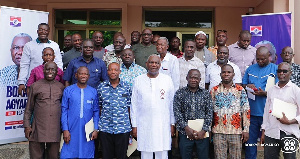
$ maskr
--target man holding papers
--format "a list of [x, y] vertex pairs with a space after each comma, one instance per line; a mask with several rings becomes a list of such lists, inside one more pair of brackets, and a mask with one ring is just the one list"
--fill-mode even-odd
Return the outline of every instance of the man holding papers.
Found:
[[[209, 138], [206, 138], [206, 132], [210, 132], [211, 121], [212, 123], [213, 112], [212, 101], [208, 91], [203, 88], [199, 87], [199, 83], [201, 79], [201, 75], [199, 69], [191, 69], [188, 73], [186, 80], [188, 81], [188, 85], [180, 89], [175, 93], [174, 100], [174, 114], [176, 121], [176, 127], [179, 133], [179, 144], [181, 157], [184, 159], [188, 159], [192, 158], [193, 150], [194, 145], [196, 145], [198, 159], [205, 158], [209, 158]], [[198, 122], [202, 122], [201, 130], [196, 130], [193, 123]]]
[[[261, 143], [265, 143], [264, 148], [264, 156], [268, 158], [278, 159], [280, 150], [282, 150], [284, 158], [296, 159], [297, 146], [299, 143], [300, 133], [299, 127], [300, 119], [300, 88], [290, 81], [290, 77], [292, 73], [291, 69], [291, 65], [283, 61], [278, 67], [277, 73], [279, 81], [276, 85], [272, 87], [268, 90], [266, 104], [264, 111], [262, 129]], [[279, 100], [287, 103], [281, 106], [281, 108], [276, 106], [275, 100]], [[280, 111], [282, 112], [282, 117], [280, 118], [273, 116], [273, 112]], [[286, 111], [290, 109], [293, 109], [293, 107], [296, 107], [296, 112]]]
[[103, 159], [113, 159], [115, 155], [117, 159], [125, 159], [128, 146], [129, 142], [129, 137], [131, 129], [130, 119], [129, 114], [131, 102], [131, 88], [129, 84], [123, 81], [120, 81], [119, 76], [121, 72], [120, 70], [120, 66], [117, 62], [113, 62], [108, 65], [108, 71], [109, 80], [105, 81], [99, 85], [97, 90], [101, 112], [99, 123], [99, 136], [102, 147], [102, 155]]
[[[77, 83], [67, 87], [64, 91], [62, 102], [62, 109], [61, 122], [62, 126], [64, 143], [61, 151], [60, 158], [94, 158], [94, 142], [93, 140], [97, 138], [98, 134], [99, 109], [97, 93], [96, 89], [86, 84], [90, 76], [89, 71], [87, 67], [82, 66], [77, 69], [75, 76]], [[87, 141], [86, 134], [91, 132], [85, 132], [85, 126], [92, 118], [94, 122], [94, 131], [90, 134], [89, 134], [92, 141]]]
[[243, 78], [242, 82], [244, 89], [246, 86], [254, 90], [253, 94], [255, 95], [255, 100], [248, 97], [251, 112], [249, 134], [249, 139], [246, 144], [245, 151], [245, 155], [246, 159], [257, 159], [257, 140], [260, 135], [260, 130], [263, 119], [264, 108], [266, 100], [267, 94], [267, 88], [272, 82], [267, 82], [273, 80], [273, 85], [278, 80], [276, 76], [277, 65], [270, 63], [269, 59], [270, 53], [267, 47], [262, 46], [257, 49], [256, 54], [256, 58], [257, 64], [252, 65], [248, 67]]
[[220, 84], [212, 88], [210, 93], [211, 93], [214, 109], [214, 115], [212, 131], [214, 135], [213, 136], [214, 149], [215, 155], [215, 159], [227, 159], [227, 151], [229, 148], [229, 159], [237, 158], [235, 159], [241, 158], [242, 146], [242, 142], [246, 142], [249, 137], [250, 115], [250, 107], [248, 101], [246, 92], [242, 86], [233, 83], [233, 78], [235, 75], [233, 67], [229, 64], [226, 64], [221, 67], [221, 72], [220, 74], [222, 81]]

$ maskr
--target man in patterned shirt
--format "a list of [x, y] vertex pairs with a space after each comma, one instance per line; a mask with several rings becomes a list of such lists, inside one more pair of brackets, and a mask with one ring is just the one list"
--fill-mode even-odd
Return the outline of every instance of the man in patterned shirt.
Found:
[[120, 72], [120, 65], [114, 62], [108, 65], [108, 72], [109, 80], [105, 81], [99, 85], [97, 90], [99, 99], [100, 110], [99, 130], [100, 140], [102, 147], [102, 153], [104, 159], [111, 159], [115, 156], [119, 159], [125, 159], [128, 146], [129, 137], [131, 129], [129, 114], [131, 102], [131, 88], [128, 84], [124, 82], [119, 79]]
[[292, 69], [292, 74], [290, 78], [291, 82], [295, 84], [299, 87], [300, 87], [300, 65], [293, 63], [292, 64], [292, 60], [295, 54], [293, 53], [293, 49], [291, 47], [287, 46], [288, 47], [283, 48], [281, 54], [280, 54], [282, 58], [283, 62], [286, 62], [290, 64]]
[[121, 65], [122, 64], [121, 53], [123, 51], [126, 44], [126, 40], [124, 36], [122, 35], [117, 35], [119, 36], [115, 36], [113, 40], [114, 49], [115, 50], [106, 52], [103, 58], [103, 60], [106, 64], [107, 66], [107, 68], [109, 64], [115, 62]]
[[229, 152], [230, 158], [241, 158], [242, 146], [242, 141], [245, 142], [249, 139], [250, 113], [250, 107], [248, 101], [246, 92], [242, 86], [233, 83], [233, 78], [235, 75], [233, 67], [229, 64], [224, 64], [221, 69], [221, 76], [222, 82], [218, 85], [213, 87], [210, 93], [211, 93], [214, 109], [214, 115], [212, 131], [214, 136], [213, 143], [214, 143], [215, 159], [227, 159], [227, 151], [229, 147]]
[[135, 58], [133, 51], [130, 49], [126, 49], [122, 51], [121, 58], [122, 59], [121, 70], [120, 77], [121, 81], [127, 82], [132, 88], [134, 81], [134, 79], [139, 75], [147, 73], [147, 70], [143, 67], [142, 67], [134, 62], [134, 56]]
[[[198, 158], [209, 158], [209, 138], [204, 138], [206, 132], [210, 131], [211, 121], [212, 123], [213, 112], [212, 101], [208, 91], [203, 88], [199, 87], [199, 83], [201, 79], [201, 75], [199, 69], [190, 69], [186, 78], [188, 85], [180, 89], [175, 93], [173, 106], [174, 114], [176, 121], [176, 127], [179, 133], [179, 144], [181, 156], [183, 158], [192, 158], [193, 147], [196, 143], [196, 147]], [[188, 126], [188, 120], [195, 120], [197, 119], [204, 119], [204, 123], [201, 131], [194, 130]]]

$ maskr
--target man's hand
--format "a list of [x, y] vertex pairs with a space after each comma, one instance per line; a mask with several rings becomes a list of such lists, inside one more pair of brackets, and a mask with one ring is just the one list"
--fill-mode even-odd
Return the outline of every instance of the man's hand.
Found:
[[242, 132], [242, 136], [241, 139], [243, 143], [247, 142], [249, 138], [249, 133], [247, 132]]
[[197, 132], [195, 136], [195, 138], [196, 140], [203, 139], [205, 136], [206, 131], [202, 130], [198, 132]]
[[265, 130], [262, 130], [262, 134], [260, 139], [260, 143], [261, 145], [265, 143]]
[[171, 125], [171, 137], [175, 137], [176, 135], [176, 130], [174, 125]]
[[32, 132], [32, 128], [30, 127], [25, 127], [24, 131], [25, 135], [25, 136], [28, 140]]
[[137, 138], [137, 127], [132, 127], [132, 136], [136, 138]]
[[18, 94], [22, 96], [24, 94], [22, 92], [26, 93], [25, 92], [25, 85], [24, 84], [20, 84], [18, 90]]
[[65, 143], [68, 144], [71, 138], [70, 132], [68, 130], [64, 130], [63, 133], [63, 138]]
[[258, 96], [267, 96], [267, 92], [263, 90], [260, 88], [256, 91], [252, 92], [251, 93]]
[[247, 84], [246, 86], [254, 90], [257, 90], [256, 86], [253, 84]]
[[92, 135], [91, 140], [97, 139], [98, 133], [98, 131], [94, 130], [96, 131], [93, 131]]
[[195, 139], [194, 134], [195, 133], [196, 135], [196, 131], [195, 131], [188, 126], [186, 126], [185, 129], [185, 131], [189, 139], [191, 140]]
[[283, 124], [290, 125], [290, 122], [288, 118], [286, 117], [284, 112], [282, 112], [283, 116], [283, 117], [278, 120]]

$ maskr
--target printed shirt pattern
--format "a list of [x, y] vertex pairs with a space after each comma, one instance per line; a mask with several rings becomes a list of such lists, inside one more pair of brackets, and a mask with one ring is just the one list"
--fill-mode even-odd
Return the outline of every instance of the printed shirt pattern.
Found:
[[129, 68], [128, 70], [124, 64], [121, 65], [121, 73], [119, 77], [121, 81], [127, 82], [131, 87], [132, 88], [134, 81], [135, 78], [140, 75], [143, 74], [147, 73], [147, 70], [144, 68], [134, 63], [133, 62]]
[[115, 134], [126, 133], [131, 131], [131, 126], [129, 117], [128, 108], [130, 108], [131, 102], [131, 88], [127, 83], [120, 81], [119, 85], [115, 88], [113, 88], [109, 81], [105, 81], [99, 85], [97, 90], [99, 99], [99, 104], [102, 109], [101, 110], [101, 114], [99, 122], [99, 130], [106, 133]]
[[291, 82], [295, 84], [299, 87], [300, 87], [300, 65], [298, 65], [294, 63], [291, 64], [292, 68], [291, 66], [292, 70], [292, 74], [290, 78]]
[[186, 135], [184, 128], [185, 127], [187, 126], [188, 120], [203, 119], [204, 119], [204, 124], [202, 129], [206, 131], [210, 131], [211, 124], [213, 115], [213, 107], [211, 98], [208, 91], [202, 88], [200, 88], [194, 93], [190, 91], [188, 87], [183, 87], [177, 91], [174, 97], [174, 102], [173, 107], [174, 114], [176, 121], [176, 127], [178, 131], [184, 135]]
[[232, 85], [231, 89], [226, 89], [222, 83], [212, 88], [211, 93], [214, 109], [214, 115], [212, 131], [213, 133], [232, 134], [240, 134], [243, 132], [249, 132], [250, 120], [250, 107], [248, 101], [246, 92], [242, 86], [238, 85]]

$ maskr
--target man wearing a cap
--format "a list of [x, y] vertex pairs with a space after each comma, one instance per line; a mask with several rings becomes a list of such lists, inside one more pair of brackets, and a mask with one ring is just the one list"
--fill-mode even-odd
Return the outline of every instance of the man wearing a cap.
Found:
[[205, 47], [207, 39], [206, 34], [202, 31], [200, 31], [196, 33], [195, 36], [196, 48], [198, 49], [195, 51], [195, 55], [198, 59], [199, 58], [204, 64], [206, 68], [211, 62], [216, 60], [216, 56]]

